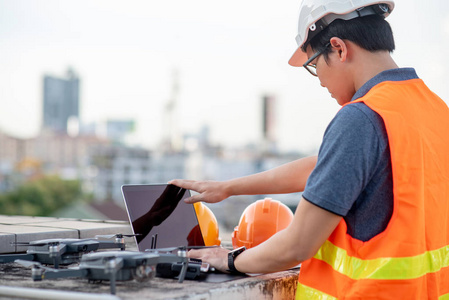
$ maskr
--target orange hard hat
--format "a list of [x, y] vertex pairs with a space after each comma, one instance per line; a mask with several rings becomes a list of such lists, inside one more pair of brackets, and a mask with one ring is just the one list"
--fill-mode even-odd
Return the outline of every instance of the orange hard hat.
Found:
[[276, 200], [269, 198], [264, 198], [266, 199], [256, 201], [248, 206], [244, 211], [240, 219], [238, 227], [236, 226], [232, 235], [232, 243], [234, 248], [245, 246], [249, 248], [256, 246], [268, 239], [277, 232], [286, 228], [291, 222], [293, 218], [293, 213], [286, 205]]
[[221, 244], [221, 240], [219, 236], [219, 230], [218, 223], [212, 211], [206, 206], [200, 202], [194, 203], [194, 207], [205, 245], [206, 246], [212, 246], [217, 245], [217, 246]]

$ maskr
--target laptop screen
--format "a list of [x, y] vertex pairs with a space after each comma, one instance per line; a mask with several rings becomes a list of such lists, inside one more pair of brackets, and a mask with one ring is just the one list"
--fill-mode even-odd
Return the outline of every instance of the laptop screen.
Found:
[[194, 208], [193, 204], [187, 204], [183, 200], [190, 196], [190, 192], [173, 185], [163, 184], [150, 185], [122, 185], [122, 191], [129, 218], [134, 234], [140, 234], [136, 237], [137, 245], [140, 252], [148, 249], [184, 246], [204, 246], [204, 242]]

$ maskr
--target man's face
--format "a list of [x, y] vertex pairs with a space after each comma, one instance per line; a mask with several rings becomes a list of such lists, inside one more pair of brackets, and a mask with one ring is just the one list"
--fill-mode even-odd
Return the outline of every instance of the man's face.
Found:
[[[349, 72], [349, 65], [346, 60], [342, 61], [341, 59], [341, 53], [331, 45], [331, 52], [329, 52], [327, 61], [325, 60], [324, 55], [320, 55], [311, 63], [316, 65], [316, 72], [320, 81], [321, 86], [326, 87], [333, 98], [335, 98], [341, 106], [350, 101], [355, 92], [351, 74]], [[314, 53], [310, 45], [307, 47], [307, 54], [310, 58]]]

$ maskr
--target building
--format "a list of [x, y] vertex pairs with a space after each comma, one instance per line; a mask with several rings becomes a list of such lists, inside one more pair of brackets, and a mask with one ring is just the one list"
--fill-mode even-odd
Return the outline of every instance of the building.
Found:
[[123, 201], [121, 193], [121, 186], [124, 184], [140, 184], [149, 183], [149, 174], [151, 166], [151, 159], [149, 150], [121, 145], [100, 145], [89, 149], [88, 162], [90, 169], [88, 173], [83, 178], [84, 185], [94, 196], [97, 201], [113, 201], [123, 206]]
[[68, 125], [70, 120], [75, 120], [76, 123], [79, 119], [79, 96], [80, 80], [72, 69], [68, 69], [66, 76], [62, 78], [50, 76], [48, 75], [44, 76], [43, 103], [43, 122], [42, 126], [44, 130], [51, 130], [60, 133], [68, 133]]
[[277, 148], [276, 119], [276, 97], [269, 95], [264, 95], [262, 98], [262, 134], [263, 138], [262, 145], [262, 151], [265, 153], [277, 153]]
[[0, 131], [0, 192], [4, 192], [15, 188], [28, 180], [32, 179], [38, 175], [51, 174], [56, 174], [60, 176], [64, 179], [82, 179], [82, 175], [86, 174], [91, 168], [87, 165], [88, 161], [87, 156], [91, 147], [98, 147], [98, 145], [107, 145], [110, 141], [93, 136], [79, 136], [73, 137], [66, 134], [62, 134], [51, 131], [41, 133], [36, 137], [24, 139], [11, 136]]

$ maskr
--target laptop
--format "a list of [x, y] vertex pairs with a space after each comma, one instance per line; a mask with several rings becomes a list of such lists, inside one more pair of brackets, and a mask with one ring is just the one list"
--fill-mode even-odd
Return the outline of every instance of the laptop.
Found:
[[183, 201], [190, 196], [190, 191], [170, 184], [148, 184], [146, 185], [122, 185], [122, 192], [132, 230], [136, 237], [137, 246], [139, 251], [143, 251], [150, 249], [185, 246], [205, 246], [193, 204], [188, 204]]
[[[190, 191], [168, 184], [149, 184], [147, 185], [122, 185], [122, 192], [128, 214], [129, 220], [132, 226], [133, 234], [140, 234], [135, 237], [139, 251], [144, 251], [149, 249], [179, 247], [180, 246], [205, 246], [193, 204], [188, 204], [183, 201], [186, 198], [190, 197]], [[244, 275], [239, 275], [216, 272], [202, 272], [196, 281], [213, 282], [217, 283], [246, 277]]]

